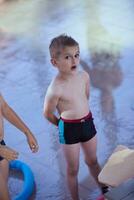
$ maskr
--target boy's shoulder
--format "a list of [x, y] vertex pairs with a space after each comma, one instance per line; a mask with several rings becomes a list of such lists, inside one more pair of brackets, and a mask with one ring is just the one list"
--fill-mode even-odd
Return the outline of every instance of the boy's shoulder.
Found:
[[49, 93], [53, 94], [58, 93], [58, 92], [60, 88], [59, 86], [60, 86], [59, 80], [56, 76], [54, 79], [53, 78], [49, 85], [47, 91], [47, 93]]
[[80, 70], [79, 73], [83, 78], [88, 79], [89, 79], [89, 74], [84, 70]]
[[58, 85], [60, 84], [60, 79], [58, 75], [56, 76], [52, 79], [52, 80], [50, 84], [51, 85], [49, 86], [54, 88], [59, 86]]
[[79, 71], [81, 74], [88, 75], [88, 73], [84, 70], [83, 69]]

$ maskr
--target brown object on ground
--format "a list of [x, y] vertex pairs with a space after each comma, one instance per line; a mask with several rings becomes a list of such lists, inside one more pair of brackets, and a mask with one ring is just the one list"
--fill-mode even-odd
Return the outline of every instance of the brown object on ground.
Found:
[[133, 150], [121, 145], [119, 145], [115, 150], [111, 156], [109, 158], [107, 162], [100, 173], [98, 177], [98, 178], [100, 182], [113, 187], [116, 187], [125, 181], [133, 177], [134, 177], [134, 150]]

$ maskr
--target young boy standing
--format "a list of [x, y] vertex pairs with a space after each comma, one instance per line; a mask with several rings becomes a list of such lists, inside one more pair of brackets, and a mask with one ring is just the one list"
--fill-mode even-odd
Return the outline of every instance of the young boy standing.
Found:
[[[80, 53], [79, 44], [72, 38], [66, 35], [60, 35], [52, 40], [49, 47], [51, 58], [51, 62], [53, 66], [57, 68], [58, 72], [57, 76], [53, 80], [48, 88], [45, 98], [44, 105], [44, 114], [47, 119], [54, 125], [58, 126], [59, 130], [59, 139], [63, 149], [67, 165], [67, 176], [68, 186], [73, 200], [79, 200], [78, 187], [78, 178], [77, 178], [79, 167], [79, 161], [80, 147], [82, 147], [84, 154], [86, 163], [89, 168], [92, 175], [95, 179], [98, 184], [98, 175], [100, 171], [100, 167], [97, 160], [96, 153], [97, 138], [96, 137], [96, 130], [93, 121], [92, 114], [89, 107], [89, 101], [90, 88], [89, 75], [84, 71], [79, 71], [78, 67], [80, 60]], [[60, 118], [57, 117], [54, 113], [57, 108]]]
[[20, 118], [7, 103], [4, 99], [2, 95], [0, 93], [0, 200], [8, 200], [10, 199], [9, 194], [7, 181], [8, 181], [9, 166], [9, 162], [8, 161], [12, 160], [17, 159], [18, 155], [18, 152], [6, 146], [4, 140], [3, 141], [4, 136], [3, 119], [4, 118], [6, 119], [17, 128], [23, 132], [26, 135], [27, 141], [32, 152], [36, 152], [38, 149], [38, 145], [36, 140], [34, 136], [30, 130], [24, 123]]

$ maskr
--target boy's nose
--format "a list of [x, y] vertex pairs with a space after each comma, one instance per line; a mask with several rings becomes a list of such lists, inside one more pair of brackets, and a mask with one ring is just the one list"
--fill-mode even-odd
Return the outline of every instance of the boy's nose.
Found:
[[72, 64], [75, 64], [76, 62], [75, 58], [72, 58]]

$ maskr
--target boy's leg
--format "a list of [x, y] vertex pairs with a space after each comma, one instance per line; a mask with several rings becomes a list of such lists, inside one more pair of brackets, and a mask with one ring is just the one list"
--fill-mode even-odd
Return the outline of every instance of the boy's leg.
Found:
[[80, 147], [80, 143], [75, 144], [63, 145], [63, 149], [67, 165], [67, 176], [68, 186], [73, 200], [79, 200], [78, 187], [78, 176], [77, 178], [79, 167], [79, 159]]
[[99, 186], [101, 186], [101, 185], [98, 181], [98, 176], [101, 170], [101, 169], [97, 160], [96, 151], [97, 147], [96, 149], [97, 145], [97, 139], [96, 134], [92, 139], [86, 142], [81, 143], [85, 158], [85, 161], [87, 165], [88, 166], [91, 173], [94, 178]]
[[8, 182], [9, 168], [9, 164], [7, 160], [3, 159], [4, 160], [0, 161], [0, 200], [10, 200], [8, 189]]

